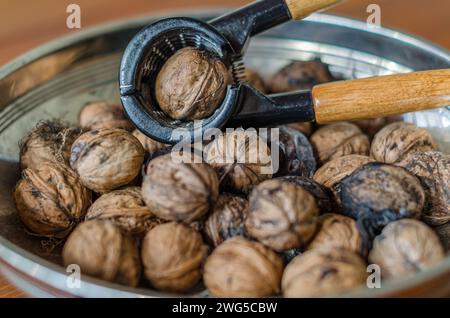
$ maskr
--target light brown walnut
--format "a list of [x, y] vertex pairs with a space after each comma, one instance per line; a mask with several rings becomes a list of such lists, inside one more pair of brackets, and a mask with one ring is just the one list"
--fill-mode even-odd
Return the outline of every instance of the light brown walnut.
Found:
[[79, 123], [82, 128], [89, 130], [93, 130], [107, 128], [107, 129], [118, 128], [129, 130], [133, 130], [133, 125], [126, 116], [122, 105], [108, 102], [104, 101], [95, 101], [89, 103], [82, 108], [79, 115]]

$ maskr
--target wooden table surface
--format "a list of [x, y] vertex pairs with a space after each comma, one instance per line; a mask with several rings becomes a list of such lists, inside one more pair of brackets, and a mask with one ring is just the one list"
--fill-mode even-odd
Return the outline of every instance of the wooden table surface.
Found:
[[[178, 10], [204, 7], [225, 7], [245, 4], [251, 0], [167, 0], [163, 1], [143, 0], [129, 0], [125, 2], [120, 0], [41, 0], [37, 1], [21, 0], [0, 0], [0, 66], [19, 55], [39, 45], [63, 35], [79, 31], [66, 28], [66, 8], [71, 2], [80, 5], [82, 29], [104, 22], [131, 16], [150, 14], [157, 11], [166, 10]], [[450, 49], [450, 1], [434, 0], [349, 0], [329, 12], [362, 20], [366, 20], [369, 15], [366, 11], [367, 6], [373, 2], [381, 6], [381, 22], [383, 26], [390, 27], [421, 37]], [[27, 295], [9, 284], [6, 279], [0, 276], [0, 297], [23, 297]]]

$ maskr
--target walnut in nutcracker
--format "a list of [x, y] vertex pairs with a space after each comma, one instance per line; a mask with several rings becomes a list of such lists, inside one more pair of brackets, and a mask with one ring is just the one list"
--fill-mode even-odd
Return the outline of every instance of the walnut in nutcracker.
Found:
[[203, 277], [204, 283], [208, 290], [217, 297], [265, 297], [277, 294], [280, 290], [280, 282], [283, 269], [283, 264], [281, 258], [268, 248], [257, 242], [251, 241], [239, 236], [227, 240], [218, 246], [207, 259], [205, 264]]
[[424, 152], [436, 150], [437, 146], [432, 136], [426, 129], [420, 128], [411, 123], [401, 122], [397, 122], [388, 125], [379, 131], [375, 136], [372, 142], [370, 153], [371, 157], [380, 162], [402, 166], [406, 165], [412, 155], [418, 152]]
[[256, 131], [250, 130], [237, 129], [232, 132], [227, 132], [220, 135], [205, 148], [205, 159], [218, 173], [222, 188], [231, 192], [248, 193], [254, 185], [272, 177], [273, 172], [271, 152], [265, 140], [259, 136]]
[[81, 128], [71, 127], [58, 121], [45, 121], [40, 123], [21, 140], [19, 145], [20, 149], [20, 161], [22, 169], [30, 168], [34, 169], [39, 168], [42, 163], [46, 161], [58, 162], [68, 164], [70, 156], [70, 150], [73, 142], [81, 133]]
[[423, 223], [419, 221], [411, 219], [403, 219], [388, 224], [383, 230], [380, 235], [375, 238], [372, 249], [369, 255], [369, 262], [380, 265], [382, 277], [387, 278], [399, 277], [417, 272], [428, 268], [442, 260], [444, 257], [443, 247], [438, 237], [434, 231]]
[[79, 224], [72, 233], [65, 244], [62, 255], [65, 267], [74, 264], [80, 266], [81, 273], [113, 282], [133, 287], [137, 286], [140, 275], [140, 262], [138, 250], [134, 241], [129, 237], [125, 235], [111, 222], [103, 220], [92, 220]]
[[317, 249], [321, 248], [338, 249], [345, 249], [359, 254], [362, 250], [362, 238], [357, 227], [355, 220], [345, 216], [333, 213], [327, 213], [318, 217], [318, 228], [315, 237], [307, 247], [307, 249]]
[[344, 249], [328, 248], [311, 249], [294, 258], [285, 268], [282, 279], [282, 286], [283, 296], [293, 298], [331, 296], [341, 294], [364, 284], [366, 280], [366, 264], [357, 254]]
[[230, 80], [228, 69], [222, 61], [208, 52], [195, 48], [187, 47], [179, 50], [166, 61], [157, 76], [155, 89], [157, 101], [163, 112], [173, 119], [187, 120], [202, 119], [211, 115], [220, 104], [225, 96], [227, 84]]
[[128, 187], [126, 188], [112, 191], [99, 197], [89, 208], [85, 218], [87, 220], [95, 219], [102, 220], [109, 220], [117, 226], [124, 232], [131, 235], [142, 236], [149, 230], [159, 224], [163, 223], [163, 221], [154, 215], [146, 205], [142, 197], [142, 192], [140, 187]]
[[142, 186], [142, 193], [145, 203], [155, 215], [165, 220], [189, 222], [195, 221], [201, 218], [212, 209], [218, 197], [219, 191], [219, 182], [216, 173], [212, 167], [204, 163], [192, 163], [178, 162], [173, 159], [170, 153], [152, 159], [146, 170]]
[[139, 141], [130, 133], [121, 129], [101, 129], [86, 132], [73, 142], [70, 160], [70, 165], [77, 173], [85, 186], [96, 192], [103, 193], [113, 190], [129, 183], [139, 174], [144, 158], [144, 150]]
[[450, 219], [450, 156], [436, 151], [432, 152], [419, 152], [411, 156], [410, 160], [406, 165], [406, 169], [418, 177], [426, 193], [426, 201], [424, 211], [421, 218], [427, 223], [433, 225], [438, 225], [447, 223]]
[[314, 197], [307, 191], [296, 184], [278, 179], [271, 179], [263, 182], [254, 188], [249, 197], [249, 211], [245, 224], [247, 232], [250, 236], [254, 238], [278, 252], [305, 246], [310, 240], [315, 232], [318, 213], [318, 208]]
[[82, 108], [79, 114], [78, 118], [80, 126], [87, 130], [94, 130], [108, 128], [106, 129], [119, 128], [129, 130], [133, 130], [133, 125], [126, 116], [122, 105], [105, 101], [95, 101], [87, 104]]
[[368, 137], [354, 124], [346, 122], [340, 122], [333, 124], [327, 125], [320, 128], [314, 132], [310, 139], [311, 143], [315, 149], [318, 161], [323, 164], [333, 159], [347, 155], [353, 154], [364, 155], [368, 155], [369, 153], [370, 145]]
[[244, 197], [228, 194], [221, 194], [212, 212], [206, 221], [204, 230], [208, 238], [214, 246], [217, 246], [229, 238], [236, 236], [245, 236], [245, 229], [244, 222], [247, 215], [248, 207], [248, 201]]
[[39, 168], [33, 169], [27, 168], [22, 173], [22, 178], [18, 183], [14, 192], [14, 198], [19, 217], [28, 229], [35, 234], [43, 236], [60, 238], [64, 237], [71, 231], [73, 227], [83, 219], [91, 202], [91, 192], [83, 186], [77, 175], [64, 164], [47, 161], [40, 164]]
[[201, 267], [207, 255], [207, 247], [204, 243], [200, 234], [189, 226], [181, 223], [174, 222], [170, 222], [157, 226], [148, 232], [143, 241], [142, 246], [141, 254], [145, 277], [151, 282], [154, 287], [160, 290], [174, 292], [187, 292], [197, 284], [201, 277]]
[[149, 153], [149, 154], [153, 154], [158, 151], [164, 148], [169, 146], [169, 145], [159, 142], [145, 135], [138, 130], [137, 129], [132, 132], [133, 136], [137, 138], [141, 143], [145, 151]]

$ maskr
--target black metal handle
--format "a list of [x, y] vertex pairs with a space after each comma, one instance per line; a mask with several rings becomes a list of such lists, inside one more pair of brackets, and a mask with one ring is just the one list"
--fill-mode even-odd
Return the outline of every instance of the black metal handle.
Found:
[[245, 51], [249, 37], [258, 34], [275, 26], [283, 23], [291, 19], [290, 12], [284, 0], [264, 0], [254, 2], [237, 10], [219, 17], [208, 22], [213, 26], [228, 39], [236, 53], [241, 54]]

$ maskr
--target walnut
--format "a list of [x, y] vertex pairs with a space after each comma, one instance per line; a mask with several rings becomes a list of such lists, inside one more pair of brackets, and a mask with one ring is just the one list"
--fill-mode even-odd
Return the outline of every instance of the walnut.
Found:
[[142, 192], [140, 187], [128, 187], [126, 188], [112, 191], [101, 196], [91, 205], [84, 219], [89, 220], [93, 219], [108, 220], [112, 222], [127, 234], [140, 236], [144, 234], [150, 229], [164, 222], [155, 216], [145, 204], [142, 197]]
[[151, 282], [153, 286], [159, 290], [174, 292], [187, 292], [198, 283], [201, 277], [201, 266], [207, 255], [207, 247], [203, 242], [201, 235], [196, 231], [190, 227], [181, 223], [174, 222], [170, 222], [157, 226], [148, 232], [143, 241], [141, 255], [144, 268], [145, 277]]
[[427, 223], [433, 225], [439, 225], [449, 222], [450, 218], [450, 155], [445, 155], [439, 152], [428, 152], [424, 153], [420, 152], [411, 156], [411, 158], [405, 168], [418, 177], [426, 193], [426, 200], [424, 212], [422, 215], [423, 220]]
[[287, 125], [288, 127], [299, 131], [308, 137], [312, 134], [313, 130], [313, 126], [311, 122], [299, 122], [295, 123], [292, 123]]
[[425, 129], [416, 127], [414, 124], [403, 122], [396, 122], [385, 127], [376, 134], [372, 142], [370, 154], [376, 161], [403, 166], [408, 162], [413, 154], [419, 152], [424, 152], [436, 150], [437, 146], [430, 133]]
[[114, 226], [112, 222], [101, 220], [92, 220], [79, 224], [72, 233], [65, 244], [62, 255], [63, 261], [65, 266], [73, 264], [80, 266], [81, 273], [87, 275], [129, 286], [136, 287], [139, 281], [140, 273], [140, 262], [138, 250], [134, 241], [129, 237], [122, 234], [118, 227]]
[[33, 169], [27, 168], [22, 173], [22, 178], [18, 183], [14, 193], [14, 197], [19, 217], [28, 228], [37, 235], [61, 238], [66, 236], [78, 222], [82, 220], [91, 202], [91, 192], [82, 185], [77, 175], [65, 165], [48, 161], [40, 164], [39, 168]]
[[390, 116], [388, 117], [379, 118], [373, 119], [365, 119], [353, 121], [352, 123], [356, 124], [365, 134], [369, 136], [371, 140], [382, 128], [391, 123], [401, 121], [401, 117], [397, 116]]
[[101, 129], [87, 132], [82, 135], [73, 143], [70, 161], [71, 166], [77, 173], [85, 186], [96, 192], [102, 193], [107, 192], [129, 183], [139, 174], [144, 158], [144, 150], [140, 142], [127, 131], [120, 129]]
[[279, 252], [294, 248], [302, 247], [306, 245], [315, 233], [318, 212], [318, 208], [314, 198], [310, 193], [294, 183], [284, 181], [277, 179], [264, 181], [254, 188], [249, 197], [249, 210], [245, 225], [248, 234], [262, 243]]
[[203, 277], [205, 285], [210, 292], [216, 296], [221, 297], [264, 297], [273, 295], [279, 293], [280, 289], [280, 283], [283, 267], [283, 263], [279, 256], [269, 249], [257, 242], [247, 240], [242, 237], [237, 236], [230, 239], [219, 245], [206, 260]]
[[218, 197], [219, 189], [219, 182], [214, 169], [207, 164], [203, 163], [186, 163], [173, 161], [170, 153], [155, 158], [148, 164], [147, 171], [142, 186], [142, 194], [145, 202], [152, 212], [157, 216], [165, 220], [191, 222], [199, 219], [212, 209]]
[[351, 154], [368, 155], [370, 146], [368, 137], [354, 124], [345, 122], [341, 122], [333, 124], [327, 125], [320, 128], [314, 132], [310, 139], [312, 145], [315, 148], [318, 160], [323, 164], [333, 159]]
[[280, 149], [280, 166], [277, 175], [296, 175], [308, 177], [312, 177], [316, 169], [316, 161], [314, 155], [313, 149], [307, 137], [297, 130], [284, 126], [279, 126], [279, 139], [277, 143]]
[[365, 242], [372, 239], [375, 232], [390, 222], [402, 218], [420, 218], [425, 202], [425, 194], [418, 178], [411, 174], [405, 168], [379, 163], [370, 163], [363, 166], [341, 181], [341, 198], [343, 209], [343, 213], [358, 220], [362, 224], [361, 233]]
[[291, 182], [300, 186], [305, 190], [309, 192], [315, 199], [320, 212], [323, 213], [330, 212], [336, 209], [335, 203], [330, 190], [319, 184], [313, 180], [305, 177], [299, 176], [285, 176], [278, 179], [285, 181]]
[[212, 212], [206, 221], [205, 228], [205, 232], [210, 241], [216, 246], [220, 244], [227, 239], [235, 236], [244, 235], [245, 233], [244, 221], [247, 215], [248, 205], [248, 201], [244, 198], [238, 196], [227, 194], [221, 194]]
[[317, 60], [312, 61], [298, 61], [288, 64], [277, 72], [271, 79], [268, 84], [269, 90], [274, 93], [279, 93], [291, 91], [309, 89], [318, 84], [324, 83], [334, 80], [328, 69], [327, 65]]
[[441, 242], [442, 242], [445, 252], [447, 252], [447, 255], [450, 251], [450, 222], [443, 224], [436, 227], [434, 229], [439, 237]]
[[58, 162], [68, 164], [70, 155], [71, 146], [73, 142], [81, 133], [81, 129], [70, 127], [58, 121], [45, 121], [40, 123], [20, 141], [20, 161], [22, 169], [30, 168], [33, 169], [39, 168], [43, 162], [47, 161]]
[[316, 171], [313, 178], [316, 182], [324, 186], [332, 191], [335, 199], [339, 206], [341, 205], [340, 198], [340, 184], [341, 180], [353, 173], [356, 170], [362, 166], [370, 162], [373, 162], [374, 160], [367, 156], [353, 154], [333, 159], [327, 162]]
[[80, 112], [79, 117], [79, 122], [80, 126], [88, 130], [94, 130], [106, 128], [110, 129], [115, 128], [121, 128], [127, 130], [133, 130], [133, 125], [126, 116], [122, 105], [118, 104], [111, 103], [104, 101], [94, 101], [96, 102], [91, 102], [85, 105]]
[[254, 70], [247, 67], [245, 70], [246, 83], [247, 82], [258, 90], [263, 93], [266, 93], [267, 91], [264, 81], [260, 75]]
[[220, 104], [224, 98], [229, 80], [228, 70], [224, 63], [214, 56], [205, 51], [190, 47], [187, 47], [179, 50], [166, 61], [157, 76], [155, 89], [156, 93], [156, 98], [161, 109], [170, 117], [174, 119], [186, 119], [190, 120], [206, 118], [211, 115]]
[[309, 250], [302, 254], [296, 257], [289, 263], [284, 271], [282, 279], [282, 289], [284, 297], [313, 297], [334, 296], [348, 291], [365, 283], [366, 279], [366, 265], [362, 259], [356, 254], [348, 250], [332, 248], [331, 249], [321, 248]]
[[151, 154], [152, 154], [164, 148], [169, 146], [169, 145], [159, 142], [145, 135], [138, 130], [137, 129], [132, 132], [133, 136], [137, 138], [141, 143], [145, 151]]
[[432, 266], [444, 258], [443, 248], [436, 234], [431, 229], [421, 222], [413, 219], [404, 219], [388, 224], [383, 230], [380, 235], [375, 238], [372, 249], [369, 255], [369, 262], [380, 265], [382, 277], [387, 278], [392, 278], [414, 273]]
[[213, 166], [218, 173], [222, 188], [231, 192], [248, 193], [254, 185], [272, 177], [273, 170], [270, 149], [267, 144], [255, 131], [237, 129], [232, 132], [219, 135], [215, 140], [207, 145], [205, 149], [205, 158], [206, 162]]
[[332, 249], [345, 249], [359, 254], [362, 250], [362, 239], [354, 219], [342, 215], [331, 213], [327, 213], [318, 217], [318, 228], [317, 233], [312, 242], [308, 245], [307, 249], [327, 248]]

